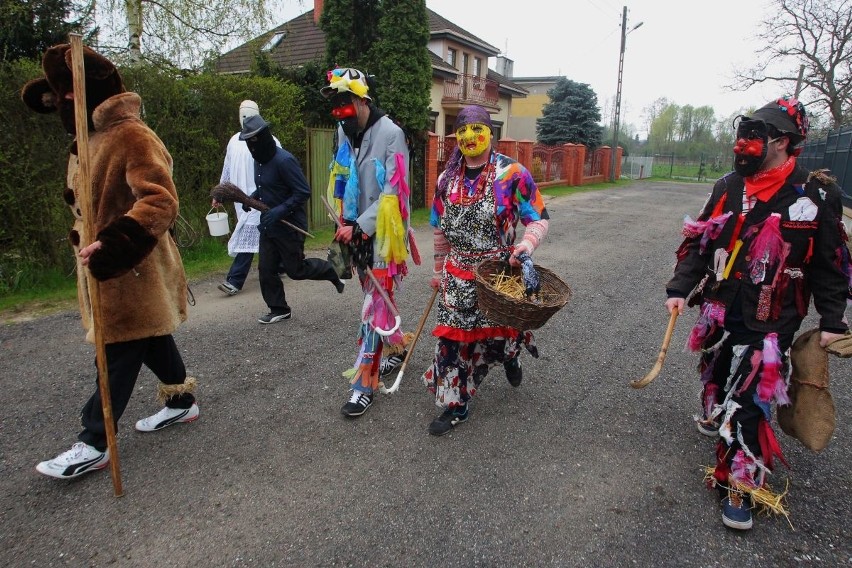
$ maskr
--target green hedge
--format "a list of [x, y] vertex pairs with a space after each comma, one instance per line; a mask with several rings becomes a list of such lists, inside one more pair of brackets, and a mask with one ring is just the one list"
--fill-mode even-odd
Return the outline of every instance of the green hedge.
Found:
[[[226, 144], [239, 128], [238, 111], [240, 100], [251, 99], [257, 102], [264, 117], [283, 146], [298, 156], [304, 157], [303, 93], [297, 85], [275, 78], [204, 74], [181, 77], [153, 67], [120, 69], [127, 89], [139, 93], [143, 100], [143, 119], [161, 138], [174, 159], [174, 179], [181, 202], [181, 215], [189, 228], [185, 233], [208, 239], [204, 216], [210, 205], [209, 190], [219, 181]], [[39, 63], [28, 61], [0, 64], [0, 78], [3, 89], [0, 97], [0, 167], [3, 173], [0, 182], [0, 295], [23, 285], [21, 275], [60, 271], [73, 278], [74, 263], [66, 237], [73, 219], [62, 198], [68, 152], [72, 139], [62, 128], [56, 115], [38, 115], [20, 101], [20, 89], [29, 80], [42, 75]], [[194, 239], [184, 239], [183, 244], [191, 245]]]

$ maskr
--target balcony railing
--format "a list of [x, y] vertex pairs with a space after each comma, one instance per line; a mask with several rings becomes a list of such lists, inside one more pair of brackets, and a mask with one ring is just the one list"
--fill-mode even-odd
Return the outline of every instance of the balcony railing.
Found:
[[457, 79], [444, 81], [443, 103], [480, 104], [492, 106], [497, 106], [499, 99], [497, 82], [484, 77], [465, 74], [458, 74]]

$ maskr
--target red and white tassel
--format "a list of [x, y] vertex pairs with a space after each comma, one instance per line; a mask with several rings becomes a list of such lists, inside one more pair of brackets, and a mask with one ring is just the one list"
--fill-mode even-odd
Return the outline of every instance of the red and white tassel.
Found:
[[768, 263], [767, 268], [775, 267], [782, 258], [784, 242], [780, 230], [780, 224], [781, 216], [777, 213], [773, 213], [762, 224], [757, 235], [752, 242], [749, 248], [749, 253], [752, 259], [749, 267], [753, 272], [759, 269], [758, 264], [763, 263], [765, 259]]
[[701, 350], [704, 341], [717, 329], [724, 324], [725, 310], [724, 305], [710, 302], [706, 302], [702, 307], [701, 313], [687, 340], [687, 350], [694, 352]]
[[785, 405], [790, 403], [787, 393], [786, 385], [781, 374], [781, 353], [778, 344], [777, 333], [770, 333], [764, 338], [763, 345], [763, 366], [760, 381], [757, 388], [757, 393], [760, 400], [765, 403], [769, 403], [775, 400], [778, 404]]

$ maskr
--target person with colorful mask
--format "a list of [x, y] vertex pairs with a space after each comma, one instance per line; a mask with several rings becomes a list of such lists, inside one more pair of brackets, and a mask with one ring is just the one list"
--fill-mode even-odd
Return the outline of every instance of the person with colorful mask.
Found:
[[[407, 263], [413, 243], [410, 232], [409, 152], [403, 130], [372, 102], [366, 75], [355, 68], [337, 68], [328, 72], [329, 84], [321, 89], [321, 94], [331, 102], [333, 117], [338, 121], [337, 146], [332, 162], [328, 193], [339, 216], [340, 225], [334, 239], [348, 247], [364, 294], [358, 337], [359, 350], [353, 367], [348, 373], [351, 387], [348, 399], [341, 409], [342, 414], [351, 419], [364, 414], [373, 402], [375, 393], [381, 385], [381, 374], [386, 374], [395, 361], [399, 363], [412, 334], [403, 334], [393, 313], [396, 309], [394, 295], [408, 271]], [[396, 357], [383, 365], [383, 354]], [[368, 269], [375, 278], [368, 278]]]
[[[68, 159], [67, 184], [63, 197], [74, 215], [74, 224], [69, 236], [77, 261], [78, 299], [87, 341], [94, 342], [95, 323], [103, 339], [113, 418], [116, 427], [128, 404], [143, 364], [158, 378], [157, 400], [165, 406], [158, 412], [136, 422], [136, 431], [151, 432], [199, 418], [199, 408], [193, 393], [197, 380], [189, 376], [172, 334], [187, 317], [187, 283], [180, 254], [171, 232], [178, 215], [179, 200], [172, 176], [172, 158], [158, 136], [140, 119], [142, 101], [138, 94], [126, 90], [117, 67], [106, 58], [86, 46], [84, 50], [85, 85], [92, 206], [95, 219], [93, 235], [87, 235], [79, 179], [80, 164], [75, 140]], [[80, 412], [81, 430], [71, 449], [36, 465], [37, 472], [53, 478], [70, 479], [107, 467], [110, 459], [100, 392], [97, 387]], [[31, 109], [41, 114], [57, 113], [67, 133], [77, 134], [70, 44], [60, 44], [46, 50], [42, 63], [44, 76], [28, 82], [21, 91], [22, 100]], [[98, 281], [99, 318], [94, 319], [89, 293], [89, 275]]]
[[[548, 231], [549, 215], [530, 172], [515, 160], [494, 151], [492, 147], [492, 123], [487, 109], [474, 105], [460, 110], [454, 125], [458, 144], [438, 180], [430, 218], [434, 237], [434, 274], [430, 285], [441, 291], [436, 324], [433, 333], [438, 339], [432, 364], [422, 377], [442, 412], [428, 427], [429, 433], [440, 437], [468, 419], [471, 400], [492, 365], [502, 364], [510, 385], [517, 388], [522, 382], [520, 352], [523, 345], [534, 357], [538, 356], [532, 332], [502, 326], [488, 319], [478, 307], [475, 280], [475, 265], [488, 259], [502, 259], [517, 267], [521, 256], [532, 254], [544, 239]], [[517, 242], [516, 228], [519, 221], [525, 226], [523, 237]]]
[[[228, 252], [234, 259], [225, 279], [217, 288], [229, 296], [235, 295], [241, 291], [250, 271], [254, 256], [259, 247], [259, 233], [258, 228], [260, 212], [235, 205], [237, 223], [228, 242]], [[236, 132], [228, 141], [222, 172], [220, 178], [220, 183], [233, 183], [249, 196], [256, 190], [254, 179], [254, 158], [248, 150], [246, 143], [239, 138], [240, 132]], [[243, 100], [239, 107], [239, 119], [241, 128], [248, 117], [259, 114], [258, 104], [251, 100]], [[222, 205], [214, 199], [211, 206], [216, 207]], [[276, 145], [281, 146], [277, 138], [273, 137]]]
[[794, 98], [780, 98], [737, 120], [733, 171], [717, 181], [697, 220], [686, 218], [673, 276], [666, 286], [666, 310], [682, 313], [685, 305], [700, 305], [700, 314], [687, 342], [688, 349], [701, 352], [699, 368], [702, 383], [701, 414], [695, 417], [698, 431], [717, 439], [715, 466], [709, 466], [706, 481], [720, 491], [723, 525], [744, 531], [752, 528], [752, 507], [764, 505], [776, 512], [786, 512], [765, 481], [778, 460], [785, 461], [771, 424], [771, 406], [789, 404], [790, 350], [794, 336], [806, 314], [812, 297], [819, 316], [820, 344], [824, 346], [848, 333], [847, 303], [852, 297], [852, 272], [846, 234], [842, 224], [841, 191], [826, 170], [810, 172], [796, 162], [809, 128], [804, 106]]
[[251, 197], [260, 201], [269, 207], [259, 215], [259, 280], [262, 296], [270, 312], [259, 317], [258, 322], [262, 324], [271, 324], [291, 318], [292, 311], [287, 302], [283, 283], [280, 276], [282, 270], [291, 280], [326, 280], [331, 282], [339, 293], [343, 292], [344, 284], [334, 267], [326, 259], [306, 258], [304, 254], [304, 233], [297, 231], [294, 226], [306, 232], [308, 228], [306, 204], [311, 195], [311, 190], [298, 161], [291, 153], [278, 146], [268, 124], [259, 113], [246, 118], [239, 139], [244, 141], [255, 163], [253, 173], [256, 188]]

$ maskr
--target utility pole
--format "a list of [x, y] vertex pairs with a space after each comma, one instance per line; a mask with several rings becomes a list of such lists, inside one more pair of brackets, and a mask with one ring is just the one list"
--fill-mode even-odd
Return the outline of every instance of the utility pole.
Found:
[[613, 138], [611, 164], [611, 182], [617, 181], [615, 177], [617, 157], [618, 138], [619, 134], [622, 86], [623, 67], [624, 55], [626, 43], [626, 36], [631, 32], [643, 25], [641, 21], [635, 25], [629, 30], [626, 29], [627, 21], [627, 7], [623, 6], [623, 12], [621, 30], [622, 28], [618, 74], [617, 91], [614, 118], [613, 131]]
[[617, 152], [620, 123], [620, 114], [622, 86], [623, 65], [627, 31], [626, 32], [627, 14], [627, 7], [623, 6], [623, 12], [621, 30], [621, 38], [618, 71], [617, 90], [614, 116], [613, 127], [613, 141], [611, 149], [610, 181], [616, 182], [616, 174]]

